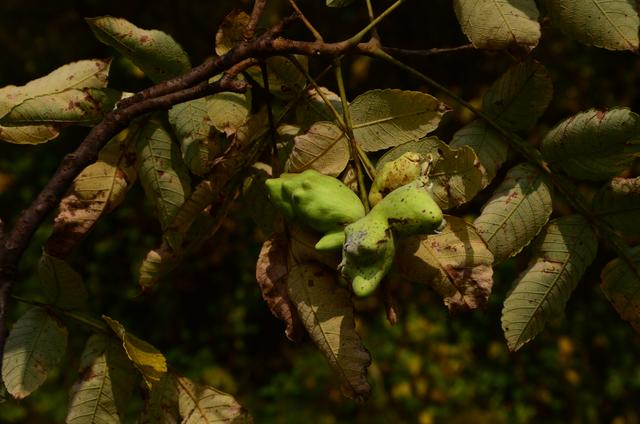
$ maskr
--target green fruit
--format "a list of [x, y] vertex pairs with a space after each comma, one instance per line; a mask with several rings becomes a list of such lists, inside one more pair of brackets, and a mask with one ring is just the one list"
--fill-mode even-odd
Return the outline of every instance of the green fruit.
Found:
[[315, 249], [322, 251], [335, 250], [341, 248], [344, 242], [345, 238], [344, 230], [341, 227], [340, 229], [332, 231], [327, 232], [315, 245]]
[[283, 174], [280, 178], [267, 180], [266, 184], [272, 201], [283, 213], [288, 218], [296, 221], [320, 232], [335, 231], [365, 215], [365, 209], [357, 195], [339, 180], [335, 178], [321, 174], [313, 170], [308, 170], [298, 174]]
[[385, 163], [377, 175], [371, 187], [368, 199], [371, 206], [374, 206], [383, 199], [385, 195], [401, 186], [405, 185], [416, 179], [421, 175], [423, 158], [420, 154], [413, 152], [407, 152], [395, 160]]

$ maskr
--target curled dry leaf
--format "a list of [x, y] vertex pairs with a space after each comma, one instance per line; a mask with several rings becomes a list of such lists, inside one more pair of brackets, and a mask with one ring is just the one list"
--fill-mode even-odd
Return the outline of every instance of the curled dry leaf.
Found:
[[396, 256], [396, 264], [399, 274], [407, 280], [427, 284], [444, 297], [445, 304], [451, 312], [456, 312], [479, 308], [484, 306], [491, 292], [493, 281], [493, 256], [473, 226], [460, 217], [446, 216], [447, 225], [441, 234], [411, 237], [400, 243]]
[[292, 341], [299, 341], [304, 334], [304, 327], [299, 317], [295, 307], [289, 296], [287, 287], [288, 263], [288, 244], [286, 238], [283, 234], [276, 234], [263, 243], [256, 266], [256, 278], [263, 297], [273, 315], [286, 323], [285, 335]]

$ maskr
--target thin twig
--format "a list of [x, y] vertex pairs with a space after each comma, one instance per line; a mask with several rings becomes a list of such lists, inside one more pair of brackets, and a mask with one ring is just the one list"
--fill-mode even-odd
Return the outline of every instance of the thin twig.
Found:
[[435, 48], [423, 50], [404, 49], [400, 48], [392, 47], [382, 47], [382, 50], [387, 53], [394, 56], [413, 57], [423, 58], [441, 54], [472, 50], [476, 50], [472, 44], [466, 44], [460, 46], [441, 48]]
[[[370, 21], [372, 21], [375, 19], [374, 14], [373, 8], [371, 0], [366, 0], [367, 9]], [[377, 29], [377, 26], [374, 26], [371, 31], [372, 35], [372, 39], [379, 44], [381, 43], [381, 39], [379, 33]]]
[[267, 0], [255, 0], [252, 12], [248, 23], [244, 30], [243, 35], [244, 42], [247, 43], [254, 39], [257, 25], [264, 11], [265, 5], [266, 7]]
[[291, 6], [297, 14], [303, 23], [311, 33], [314, 37], [316, 41], [323, 42], [323, 38], [321, 34], [316, 29], [303, 13], [297, 4], [295, 0], [288, 0]]

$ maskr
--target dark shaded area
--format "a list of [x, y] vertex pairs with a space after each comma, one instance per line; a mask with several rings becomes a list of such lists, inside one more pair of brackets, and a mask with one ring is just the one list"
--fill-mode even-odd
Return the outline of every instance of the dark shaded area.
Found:
[[[294, 345], [285, 338], [283, 325], [271, 315], [260, 297], [253, 268], [263, 236], [247, 215], [251, 205], [238, 203], [216, 237], [187, 259], [152, 292], [141, 296], [136, 285], [137, 269], [146, 252], [160, 243], [160, 230], [138, 185], [128, 195], [125, 204], [102, 221], [71, 261], [88, 283], [93, 313], [110, 315], [164, 352], [174, 368], [197, 381], [205, 382], [233, 394], [252, 411], [256, 422], [292, 423], [485, 422], [639, 422], [637, 400], [640, 395], [640, 341], [629, 325], [620, 320], [598, 288], [599, 271], [613, 255], [603, 247], [570, 301], [564, 319], [550, 323], [545, 331], [519, 353], [508, 354], [500, 326], [501, 305], [512, 279], [527, 265], [521, 256], [497, 267], [493, 294], [486, 311], [451, 317], [435, 295], [421, 286], [403, 286], [397, 297], [400, 307], [399, 324], [392, 328], [386, 323], [381, 298], [358, 301], [361, 334], [374, 359], [369, 377], [374, 391], [368, 403], [360, 406], [340, 396], [337, 380], [309, 341]], [[187, 51], [195, 65], [211, 54], [217, 25], [233, 7], [249, 8], [251, 2], [223, 0], [203, 2], [70, 1], [3, 0], [0, 5], [0, 85], [23, 84], [69, 62], [114, 54], [94, 38], [82, 18], [107, 14], [124, 17], [140, 27], [161, 29], [172, 35]], [[633, 54], [586, 47], [571, 41], [546, 22], [540, 45], [533, 53], [552, 73], [555, 97], [536, 129], [525, 136], [535, 143], [560, 119], [593, 107], [627, 106], [639, 111], [640, 61]], [[88, 130], [70, 127], [60, 138], [43, 146], [0, 145], [0, 217], [10, 220], [35, 197], [63, 156], [80, 142]], [[450, 0], [410, 1], [379, 27], [385, 44], [406, 48], [448, 47], [467, 43], [455, 19]], [[478, 104], [483, 92], [515, 60], [507, 53], [467, 51], [408, 62], [467, 99]], [[88, 332], [72, 324], [67, 360], [34, 395], [19, 403], [9, 399], [0, 405], [0, 421], [25, 423], [64, 422], [68, 389], [76, 378], [79, 357]], [[433, 92], [405, 73], [363, 57], [347, 61], [350, 98], [368, 89], [389, 87]], [[330, 42], [351, 35], [367, 23], [366, 8], [326, 9], [320, 1], [299, 1], [302, 8]], [[34, 268], [51, 227], [48, 223], [38, 232], [24, 261], [17, 293], [32, 297], [38, 289]], [[149, 81], [135, 76], [126, 60], [116, 59], [112, 70], [111, 85], [133, 91], [147, 86]], [[438, 133], [445, 140], [473, 116], [450, 101], [453, 110]], [[271, 2], [264, 24], [289, 14], [286, 0]], [[309, 39], [302, 25], [289, 29], [289, 36]], [[312, 74], [325, 67], [325, 60], [311, 61]], [[14, 320], [27, 308], [18, 304], [12, 309]], [[488, 189], [471, 206], [480, 206], [490, 193]], [[142, 401], [132, 401], [131, 414], [140, 409]], [[562, 214], [567, 207], [558, 200], [556, 210]], [[588, 194], [594, 187], [583, 186]]]

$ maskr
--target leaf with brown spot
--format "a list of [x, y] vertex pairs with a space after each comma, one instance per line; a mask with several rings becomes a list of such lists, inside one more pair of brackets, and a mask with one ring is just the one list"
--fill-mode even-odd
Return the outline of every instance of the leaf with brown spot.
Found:
[[283, 234], [276, 234], [263, 243], [256, 266], [256, 278], [264, 300], [274, 316], [286, 323], [285, 335], [292, 341], [299, 341], [304, 334], [304, 327], [297, 313], [295, 306], [289, 297], [287, 285], [288, 267], [288, 244], [286, 238]]
[[451, 312], [457, 312], [483, 307], [486, 303], [493, 285], [493, 256], [473, 226], [460, 217], [445, 216], [446, 228], [439, 234], [410, 237], [400, 243], [396, 255], [396, 265], [399, 275], [408, 280], [429, 285], [444, 298], [444, 302]]
[[337, 273], [314, 264], [297, 264], [290, 270], [287, 280], [290, 298], [295, 304], [302, 321], [312, 339], [339, 377], [342, 384], [343, 393], [348, 397], [361, 400], [369, 396], [371, 388], [367, 380], [367, 369], [371, 363], [371, 357], [356, 331], [353, 307], [349, 292], [338, 284]]
[[[640, 277], [623, 259], [617, 258], [608, 263], [601, 272], [601, 288], [607, 298], [611, 303], [622, 319], [628, 321], [632, 326], [636, 332], [640, 333]], [[637, 269], [640, 269], [640, 245], [630, 249], [630, 254]]]

